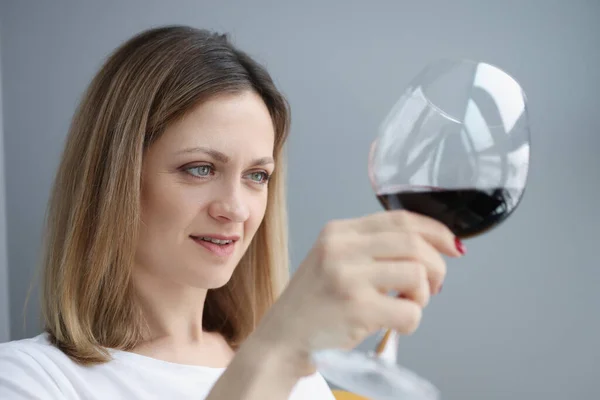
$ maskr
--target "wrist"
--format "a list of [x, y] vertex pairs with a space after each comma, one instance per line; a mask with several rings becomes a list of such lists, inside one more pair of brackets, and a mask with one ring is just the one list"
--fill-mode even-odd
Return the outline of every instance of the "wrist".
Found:
[[270, 330], [262, 324], [247, 340], [242, 347], [246, 347], [247, 351], [256, 352], [261, 360], [270, 364], [280, 372], [291, 379], [297, 380], [304, 377], [314, 374], [316, 370], [312, 360], [311, 353], [288, 341], [285, 334], [278, 330], [276, 331]]
[[300, 378], [306, 374], [305, 364], [297, 354], [288, 347], [276, 342], [274, 343], [269, 340], [265, 336], [253, 333], [241, 346], [237, 351], [235, 356], [223, 374], [212, 388], [207, 400], [235, 399], [246, 400], [281, 399], [287, 399]]

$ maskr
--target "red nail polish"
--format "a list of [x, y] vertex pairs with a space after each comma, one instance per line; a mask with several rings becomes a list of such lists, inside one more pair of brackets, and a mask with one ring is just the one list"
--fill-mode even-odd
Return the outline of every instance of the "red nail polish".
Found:
[[467, 254], [466, 253], [466, 248], [462, 242], [457, 236], [455, 239], [455, 244], [458, 251], [463, 255]]

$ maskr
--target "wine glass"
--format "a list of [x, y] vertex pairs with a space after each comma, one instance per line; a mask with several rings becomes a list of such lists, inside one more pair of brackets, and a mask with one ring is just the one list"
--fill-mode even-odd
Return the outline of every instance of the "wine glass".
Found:
[[[412, 81], [381, 125], [369, 152], [369, 176], [380, 204], [387, 210], [404, 209], [434, 218], [448, 226], [457, 237], [463, 239], [482, 234], [502, 222], [515, 210], [525, 190], [530, 156], [530, 136], [525, 94], [516, 80], [497, 67], [486, 63], [467, 60], [440, 60], [429, 65]], [[439, 398], [439, 392], [431, 383], [397, 364], [398, 334], [391, 329], [380, 333], [377, 347], [368, 353], [357, 349], [347, 351], [332, 349], [315, 353], [314, 358], [320, 372], [332, 383], [352, 392], [377, 400], [434, 400]]]

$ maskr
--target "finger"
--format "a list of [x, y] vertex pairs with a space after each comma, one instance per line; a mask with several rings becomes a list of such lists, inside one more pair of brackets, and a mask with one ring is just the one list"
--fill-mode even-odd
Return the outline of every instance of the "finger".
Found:
[[400, 298], [382, 296], [376, 303], [379, 320], [379, 326], [394, 329], [400, 333], [405, 334], [412, 334], [418, 327], [421, 321], [422, 315], [422, 308], [415, 302], [411, 300]]
[[425, 308], [429, 304], [432, 293], [429, 282], [425, 279], [422, 284], [416, 289], [398, 293], [397, 298], [406, 299], [410, 300], [418, 304], [421, 308]]
[[407, 231], [417, 233], [421, 235], [439, 251], [449, 256], [457, 257], [465, 254], [459, 250], [457, 238], [447, 226], [440, 222], [432, 218], [404, 210], [393, 210], [378, 213], [352, 220], [347, 220], [348, 228], [360, 233], [370, 233], [390, 231]]
[[370, 274], [369, 279], [378, 291], [387, 296], [388, 292], [393, 291], [397, 292], [399, 297], [409, 299], [417, 303], [422, 307], [426, 307], [429, 302], [431, 293], [429, 282], [425, 266], [416, 262], [376, 262], [370, 268]]
[[428, 242], [421, 236], [417, 234], [404, 232], [386, 232], [362, 236], [357, 236], [350, 245], [352, 251], [349, 255], [355, 258], [360, 258], [362, 254], [374, 260], [381, 261], [413, 261], [425, 265], [426, 269], [426, 274], [432, 290], [437, 293], [445, 278], [447, 270], [446, 263], [438, 251]]

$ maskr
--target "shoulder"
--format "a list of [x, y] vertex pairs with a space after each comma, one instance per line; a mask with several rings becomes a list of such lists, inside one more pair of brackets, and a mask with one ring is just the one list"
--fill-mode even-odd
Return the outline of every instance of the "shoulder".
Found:
[[60, 350], [50, 343], [47, 334], [41, 334], [35, 337], [0, 344], [0, 365], [4, 365], [8, 363], [15, 363], [20, 365], [25, 364], [31, 365], [38, 364], [42, 367], [46, 367], [52, 364], [59, 363], [63, 363], [70, 359]]
[[329, 386], [321, 374], [318, 372], [300, 380], [296, 386], [289, 400], [303, 399], [326, 400], [334, 400], [335, 398]]
[[48, 347], [53, 347], [49, 341], [47, 333], [42, 333], [37, 336], [30, 338], [0, 343], [0, 350], [3, 354], [7, 352], [11, 352], [17, 350], [32, 350], [40, 349]]
[[48, 342], [46, 335], [40, 335], [32, 338], [0, 344], [0, 399], [59, 398], [61, 394], [53, 374], [59, 372], [57, 360], [69, 358]]

